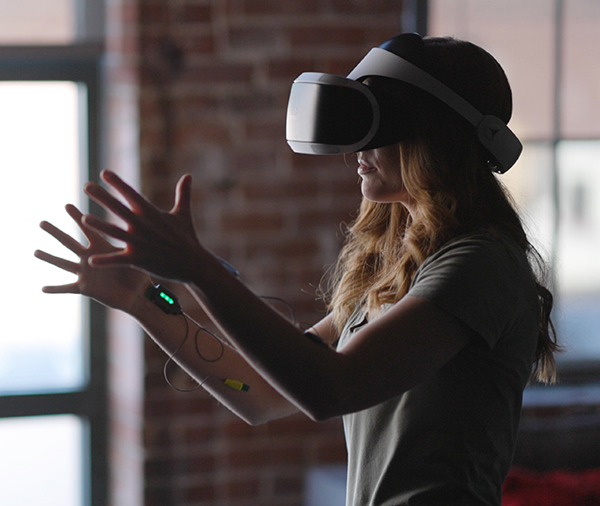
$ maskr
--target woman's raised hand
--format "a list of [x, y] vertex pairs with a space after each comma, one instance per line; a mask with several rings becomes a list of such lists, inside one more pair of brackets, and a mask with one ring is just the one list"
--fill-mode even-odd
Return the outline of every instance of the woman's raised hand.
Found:
[[77, 276], [77, 281], [64, 285], [43, 287], [44, 293], [58, 294], [71, 293], [84, 295], [90, 297], [107, 306], [127, 311], [131, 309], [137, 299], [144, 291], [150, 281], [148, 275], [129, 267], [118, 267], [102, 269], [90, 265], [89, 258], [94, 255], [112, 253], [119, 250], [100, 234], [87, 226], [83, 222], [83, 215], [75, 206], [67, 205], [66, 211], [83, 232], [88, 242], [87, 247], [72, 237], [48, 222], [41, 222], [40, 227], [78, 257], [79, 261], [75, 262], [49, 254], [39, 250], [34, 253], [36, 257]]
[[207, 252], [199, 243], [194, 227], [191, 212], [191, 175], [184, 176], [178, 181], [174, 207], [168, 212], [159, 209], [113, 173], [105, 170], [102, 174], [102, 179], [118, 193], [124, 202], [118, 199], [97, 183], [88, 183], [85, 188], [86, 193], [101, 206], [124, 222], [123, 228], [93, 216], [85, 216], [83, 220], [84, 224], [107, 236], [126, 243], [124, 249], [94, 253], [89, 259], [90, 266], [98, 267], [130, 266], [160, 277], [182, 282], [189, 281], [192, 273], [198, 269]]

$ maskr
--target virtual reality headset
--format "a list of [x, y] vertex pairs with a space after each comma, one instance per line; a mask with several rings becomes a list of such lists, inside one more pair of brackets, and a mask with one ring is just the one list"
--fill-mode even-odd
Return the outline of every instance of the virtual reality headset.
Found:
[[[286, 129], [287, 142], [294, 152], [306, 154], [343, 154], [383, 147], [400, 141], [410, 135], [411, 121], [404, 112], [398, 99], [362, 82], [369, 77], [379, 76], [403, 82], [418, 88], [442, 101], [473, 125], [479, 142], [484, 146], [493, 158], [491, 164], [496, 172], [504, 173], [516, 162], [522, 150], [520, 141], [501, 119], [491, 115], [484, 115], [450, 88], [426, 72], [397, 54], [386, 49], [387, 43], [372, 49], [347, 77], [311, 72], [303, 73], [293, 82], [288, 103]], [[422, 41], [417, 34], [403, 34], [398, 37], [412, 38], [411, 43], [416, 36], [420, 45]]]

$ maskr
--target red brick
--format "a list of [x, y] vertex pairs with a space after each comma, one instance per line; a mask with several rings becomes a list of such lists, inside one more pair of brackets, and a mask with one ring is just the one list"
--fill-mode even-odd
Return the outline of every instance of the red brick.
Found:
[[251, 426], [239, 419], [235, 418], [220, 426], [219, 430], [220, 434], [228, 439], [236, 440], [241, 439], [250, 439], [256, 437], [257, 433], [261, 429]]
[[233, 113], [237, 116], [246, 114], [255, 115], [259, 113], [273, 110], [274, 106], [274, 94], [269, 91], [256, 90], [252, 89], [248, 89], [241, 92], [231, 94], [224, 99], [221, 104], [224, 109]]
[[237, 480], [227, 483], [224, 488], [226, 498], [231, 499], [239, 499], [241, 498], [250, 499], [258, 497], [260, 488], [260, 481], [257, 479], [248, 479], [246, 480]]
[[263, 15], [292, 14], [296, 15], [316, 13], [320, 10], [323, 4], [318, 0], [289, 0], [285, 1], [277, 0], [230, 0], [228, 7], [229, 12], [233, 14], [259, 14]]
[[281, 216], [273, 213], [258, 213], [254, 212], [236, 213], [232, 211], [227, 211], [221, 219], [222, 228], [225, 232], [230, 231], [245, 231], [250, 232], [265, 231], [274, 232], [281, 229], [283, 224], [283, 220]]
[[244, 184], [242, 191], [244, 196], [250, 200], [268, 200], [281, 199], [290, 200], [307, 198], [312, 199], [317, 195], [320, 186], [316, 180], [303, 180], [295, 181], [291, 180], [283, 181], [274, 181], [266, 185], [264, 181], [250, 181]]
[[292, 83], [294, 79], [304, 72], [318, 72], [324, 70], [319, 70], [318, 65], [315, 58], [303, 57], [280, 57], [271, 57], [268, 64], [268, 77], [273, 80], [281, 80], [287, 82]]
[[294, 446], [284, 445], [283, 442], [279, 444], [272, 443], [266, 448], [250, 448], [239, 447], [226, 453], [226, 462], [233, 467], [250, 467], [260, 465], [278, 465], [296, 463], [302, 460], [304, 454], [301, 443]]
[[331, 229], [332, 233], [333, 233], [339, 225], [339, 218], [331, 212], [324, 210], [308, 210], [300, 213], [298, 220], [299, 226], [304, 230], [325, 227]]
[[216, 85], [222, 85], [225, 83], [231, 83], [237, 86], [250, 83], [253, 75], [253, 66], [247, 63], [225, 62], [208, 62], [210, 63], [199, 64], [186, 68], [180, 78], [182, 82], [189, 83], [198, 83]]
[[[339, 48], [348, 48], [357, 47], [365, 44], [365, 29], [360, 26], [341, 26], [333, 21], [324, 23], [316, 23], [312, 26], [307, 26], [290, 29], [290, 39], [292, 46], [296, 47], [301, 46], [318, 46], [326, 49], [329, 45], [329, 51], [334, 50], [339, 51]], [[357, 19], [357, 25], [361, 24]]]
[[216, 49], [215, 44], [215, 40], [212, 34], [202, 34], [194, 33], [190, 34], [186, 33], [185, 35], [180, 35], [177, 39], [181, 46], [187, 56], [209, 55], [213, 55]]
[[248, 258], [263, 258], [267, 257], [275, 261], [281, 258], [285, 258], [288, 263], [300, 260], [307, 260], [314, 257], [318, 250], [318, 245], [313, 238], [305, 240], [299, 237], [292, 239], [283, 239], [272, 244], [265, 243], [265, 241], [258, 241], [248, 244], [247, 251]]
[[144, 427], [143, 439], [145, 448], [160, 447], [168, 447], [171, 441], [170, 428], [169, 423], [159, 423], [154, 421], [152, 422], [147, 422]]
[[316, 453], [316, 460], [321, 463], [342, 463], [347, 461], [347, 450], [343, 440], [338, 440], [336, 441], [328, 441], [319, 445], [318, 445]]
[[217, 494], [215, 485], [211, 483], [208, 483], [203, 485], [197, 485], [181, 487], [179, 492], [182, 500], [190, 502], [208, 503], [212, 504]]
[[215, 459], [213, 455], [184, 456], [181, 451], [176, 454], [163, 456], [156, 456], [148, 458], [145, 463], [145, 473], [150, 479], [156, 476], [169, 475], [174, 473], [189, 474], [201, 474], [215, 471]]
[[169, 8], [167, 4], [150, 1], [146, 1], [142, 8], [139, 11], [139, 21], [142, 26], [150, 24], [161, 24], [168, 20], [170, 16]]
[[192, 423], [190, 426], [179, 429], [179, 436], [182, 443], [194, 445], [209, 443], [215, 437], [216, 431], [214, 425], [206, 426], [197, 426]]
[[212, 10], [210, 5], [198, 4], [187, 4], [178, 10], [176, 21], [183, 23], [210, 23], [212, 20]]
[[175, 498], [176, 492], [170, 484], [166, 484], [148, 483], [145, 488], [144, 499], [143, 506], [163, 506], [169, 504], [175, 504]]
[[278, 168], [277, 163], [278, 160], [276, 151], [271, 145], [265, 149], [257, 149], [255, 145], [226, 150], [224, 150], [224, 162], [227, 169], [233, 173], [243, 173], [245, 182], [246, 181], [261, 177], [255, 173], [261, 173], [263, 178], [262, 180], [263, 184], [269, 181], [272, 176], [268, 176]]
[[335, 12], [345, 14], [359, 14], [372, 15], [373, 13], [388, 12], [390, 17], [396, 17], [396, 21], [399, 25], [401, 17], [401, 8], [402, 2], [395, 0], [355, 0], [350, 2], [346, 0], [331, 0], [331, 7]]
[[358, 164], [353, 161], [349, 163], [350, 167], [340, 167], [336, 170], [337, 174], [329, 180], [323, 181], [322, 180], [320, 188], [327, 195], [333, 197], [338, 196], [336, 195], [355, 197], [360, 201], [361, 196], [359, 179], [356, 173], [356, 171]]
[[270, 143], [276, 139], [281, 140], [285, 139], [285, 125], [284, 114], [283, 114], [275, 119], [266, 118], [256, 115], [252, 115], [244, 120], [244, 139], [251, 141], [265, 141]]
[[[173, 397], [154, 399], [148, 396], [145, 403], [145, 408], [146, 416], [155, 416], [162, 417], [178, 415], [210, 413], [214, 411], [216, 401], [210, 397], [201, 389], [196, 392], [181, 393], [177, 392], [172, 395], [186, 395], [188, 398], [175, 398]], [[190, 382], [180, 386], [187, 388], [193, 388], [194, 384]], [[170, 381], [175, 384], [175, 380]]]
[[304, 487], [304, 482], [303, 477], [296, 474], [292, 476], [276, 476], [274, 482], [274, 494], [277, 496], [285, 496], [295, 494], [302, 494]]
[[229, 27], [228, 35], [228, 39], [230, 47], [236, 50], [250, 50], [254, 52], [268, 50], [277, 51], [277, 48], [281, 46], [283, 36], [281, 28], [270, 26], [249, 26], [241, 25]]

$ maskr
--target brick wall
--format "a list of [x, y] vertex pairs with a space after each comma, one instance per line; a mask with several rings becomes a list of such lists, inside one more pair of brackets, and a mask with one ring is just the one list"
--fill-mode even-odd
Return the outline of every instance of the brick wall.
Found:
[[[400, 31], [401, 0], [113, 0], [109, 3], [123, 27], [114, 50], [117, 63], [120, 50], [128, 56], [121, 72], [113, 72], [113, 80], [135, 87], [139, 112], [139, 163], [142, 189], [156, 204], [170, 208], [177, 177], [188, 172], [194, 175], [194, 206], [199, 234], [206, 245], [240, 269], [244, 280], [260, 294], [281, 297], [295, 308], [298, 320], [310, 325], [323, 315], [323, 307], [314, 294], [325, 267], [333, 262], [340, 245], [339, 222], [349, 221], [360, 200], [354, 163], [335, 158], [294, 155], [285, 142], [285, 110], [291, 80], [305, 70], [346, 74], [369, 49]], [[166, 357], [148, 340], [145, 345], [145, 371], [143, 415], [144, 505], [301, 505], [303, 472], [312, 464], [344, 463], [345, 449], [339, 420], [316, 424], [299, 415], [253, 428], [242, 423], [203, 392], [180, 393], [167, 386], [161, 373]], [[138, 162], [129, 150], [116, 150], [113, 159], [126, 172]], [[113, 121], [111, 130], [130, 137], [132, 130]], [[181, 293], [186, 309], [200, 319], [189, 297]], [[171, 371], [172, 381], [186, 381], [175, 369]], [[119, 133], [112, 141], [119, 147]], [[120, 402], [118, 410], [128, 409]]]

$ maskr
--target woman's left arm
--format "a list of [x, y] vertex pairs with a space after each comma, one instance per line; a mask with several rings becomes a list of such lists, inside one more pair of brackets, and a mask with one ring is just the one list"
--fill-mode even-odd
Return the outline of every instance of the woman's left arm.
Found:
[[126, 200], [126, 205], [95, 183], [86, 184], [86, 191], [91, 198], [125, 222], [124, 228], [88, 215], [85, 224], [126, 244], [120, 251], [90, 257], [93, 266], [129, 265], [157, 276], [186, 284], [203, 308], [242, 356], [251, 364], [254, 369], [295, 405], [313, 419], [322, 420], [369, 407], [408, 390], [441, 366], [463, 347], [471, 336], [471, 332], [457, 319], [423, 299], [407, 296], [383, 315], [358, 331], [349, 344], [338, 352], [306, 338], [301, 330], [283, 317], [249, 289], [198, 241], [191, 216], [191, 176], [183, 176], [177, 185], [175, 206], [168, 212], [160, 210], [111, 172], [104, 172], [102, 178]]

